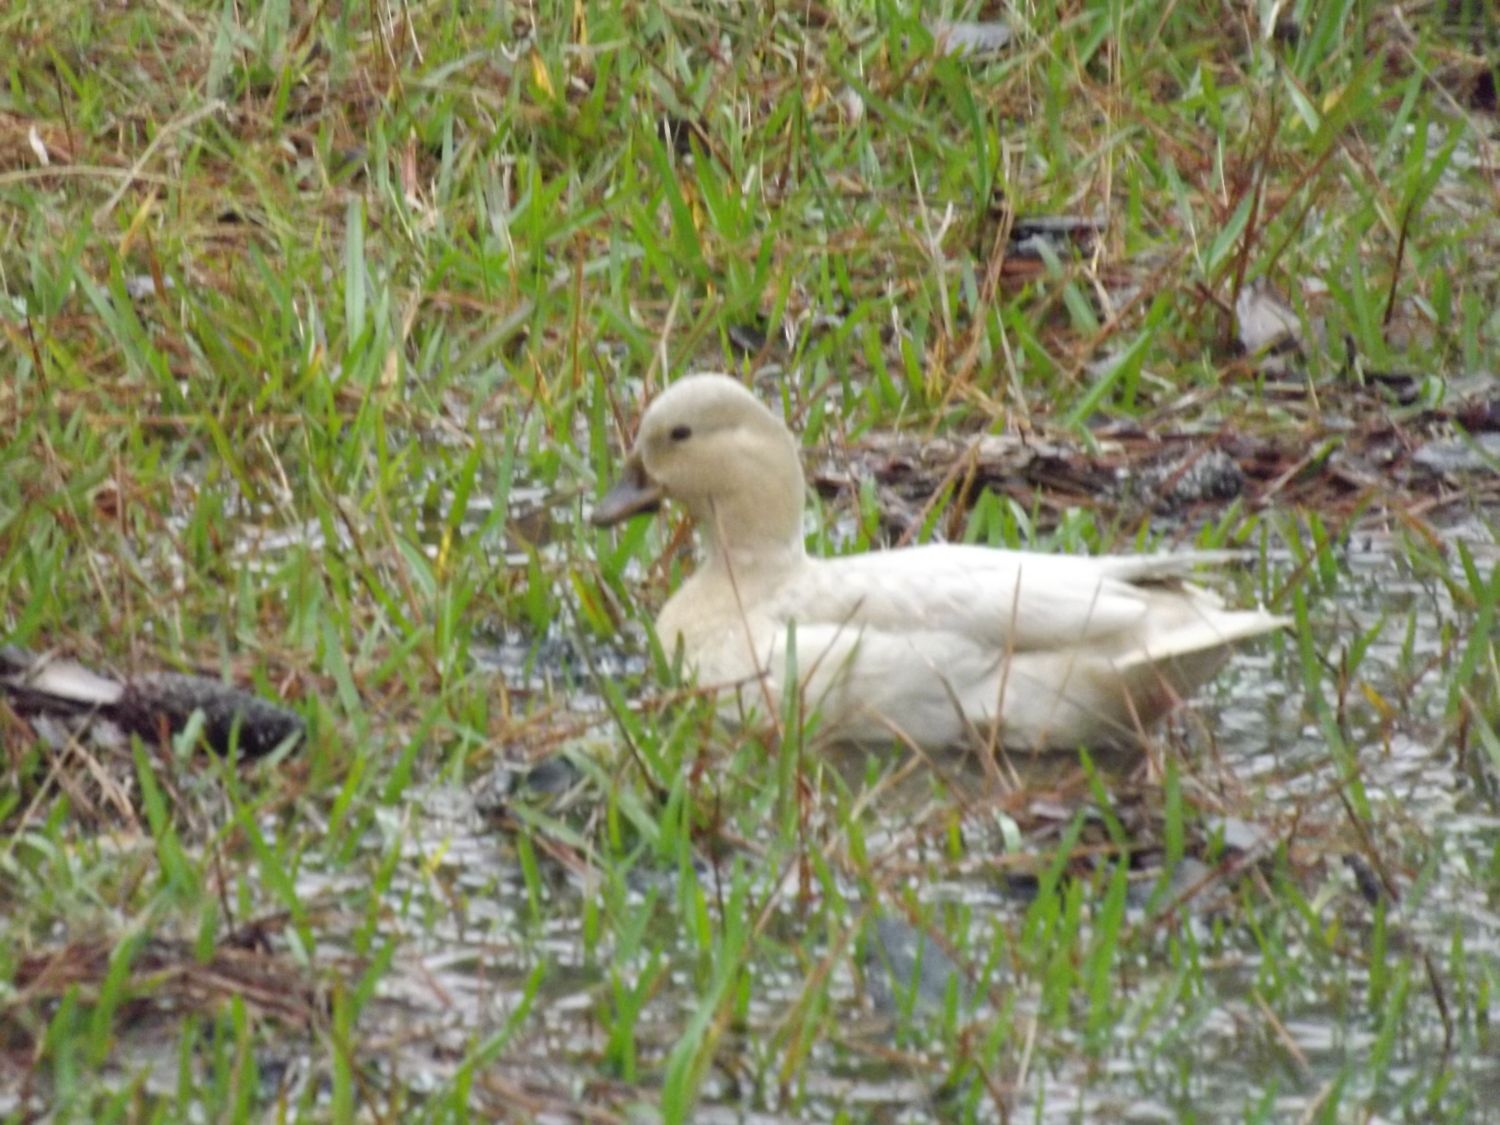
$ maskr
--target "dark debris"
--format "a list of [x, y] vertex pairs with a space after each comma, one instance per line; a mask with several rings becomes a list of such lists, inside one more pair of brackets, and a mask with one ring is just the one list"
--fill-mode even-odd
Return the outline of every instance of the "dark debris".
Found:
[[895, 433], [871, 433], [836, 460], [829, 458], [812, 467], [812, 484], [829, 497], [854, 489], [861, 478], [877, 481], [886, 524], [900, 535], [917, 516], [926, 502], [948, 482], [956, 482], [958, 504], [971, 504], [983, 489], [1006, 495], [1039, 516], [1040, 527], [1071, 508], [1138, 510], [1145, 515], [1181, 517], [1240, 499], [1253, 509], [1277, 505], [1303, 506], [1334, 515], [1368, 510], [1371, 502], [1386, 511], [1427, 512], [1451, 502], [1500, 502], [1500, 475], [1492, 471], [1500, 449], [1500, 390], [1486, 381], [1439, 407], [1410, 409], [1400, 418], [1391, 409], [1407, 396], [1379, 379], [1367, 385], [1339, 388], [1338, 396], [1364, 398], [1348, 419], [1326, 410], [1311, 415], [1301, 427], [1261, 432], [1224, 423], [1218, 430], [1113, 425], [1096, 429], [1091, 444], [1060, 433], [911, 436]]
[[95, 714], [152, 743], [175, 736], [185, 729], [196, 712], [203, 714], [203, 742], [216, 753], [259, 757], [305, 735], [302, 717], [289, 709], [234, 686], [201, 676], [176, 673], [152, 673], [121, 680], [100, 676], [78, 664], [48, 656], [36, 656], [12, 645], [0, 647], [0, 691], [22, 715], [46, 714], [86, 719]]

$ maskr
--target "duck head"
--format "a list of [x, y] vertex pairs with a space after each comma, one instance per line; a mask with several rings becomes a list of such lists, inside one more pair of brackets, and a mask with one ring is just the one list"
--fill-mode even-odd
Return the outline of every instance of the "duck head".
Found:
[[797, 445], [784, 423], [737, 381], [726, 375], [703, 374], [684, 377], [653, 401], [641, 420], [638, 436], [620, 479], [596, 507], [591, 518], [596, 526], [608, 526], [645, 511], [655, 511], [665, 499], [680, 503], [700, 529], [711, 556], [788, 549], [801, 553], [804, 486]]

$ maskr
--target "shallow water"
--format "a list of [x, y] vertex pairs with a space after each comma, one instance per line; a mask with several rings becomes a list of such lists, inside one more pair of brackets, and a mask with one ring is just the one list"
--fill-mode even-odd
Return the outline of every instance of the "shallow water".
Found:
[[[1355, 635], [1380, 627], [1346, 691], [1344, 731], [1371, 814], [1358, 822], [1338, 793], [1339, 765], [1309, 704], [1294, 640], [1252, 645], [1163, 732], [1159, 753], [1179, 762], [1198, 842], [1178, 864], [1161, 870], [1161, 779], [1135, 754], [1102, 755], [1094, 765], [1113, 805], [1092, 816], [1080, 841], [1105, 856], [1113, 819], [1142, 850], [1122, 922], [1146, 935], [1121, 945], [1109, 982], [1125, 1018], [1091, 1033], [1077, 994], [1059, 1022], [1025, 930], [1034, 920], [1037, 879], [1078, 810], [1096, 803], [1072, 756], [1010, 757], [999, 774], [958, 753], [901, 772], [906, 753], [825, 752], [820, 792], [866, 793], [868, 777], [882, 778], [860, 814], [864, 850], [881, 891], [837, 866], [831, 876], [843, 905], [829, 915], [826, 886], [793, 869], [760, 871], [756, 885], [772, 904], [747, 974], [751, 985], [703, 1080], [695, 1121], [944, 1119], [1137, 1122], [1303, 1118], [1338, 1089], [1342, 1120], [1359, 1107], [1400, 1120], [1445, 1063], [1451, 1080], [1439, 1108], [1463, 1106], [1469, 1121], [1500, 1121], [1500, 1045], [1494, 1038], [1494, 991], [1476, 983], [1500, 961], [1497, 771], [1476, 743], [1460, 758], [1446, 716], [1448, 685], [1470, 630], [1442, 580], [1413, 570], [1391, 543], [1369, 536], [1351, 548], [1331, 592], [1310, 597], [1316, 642], [1331, 668]], [[602, 794], [588, 763], [613, 763], [621, 749], [607, 712], [584, 693], [594, 674], [639, 681], [647, 669], [640, 651], [578, 650], [564, 631], [536, 639], [511, 628], [474, 649], [477, 664], [591, 730], [558, 765], [515, 764], [461, 785], [431, 779], [377, 814], [353, 859], [304, 853], [296, 891], [317, 924], [317, 963], [357, 982], [371, 965], [359, 935], [370, 912], [371, 872], [390, 864], [394, 873], [374, 907], [391, 956], [359, 1018], [359, 1060], [388, 1087], [446, 1095], [479, 1044], [491, 1043], [469, 1097], [477, 1111], [568, 1121], [585, 1102], [619, 1109], [655, 1101], [665, 1066], [703, 995], [705, 953], [682, 926], [680, 873], [640, 854], [617, 882], [578, 845], [597, 836]], [[328, 1077], [318, 1041], [289, 1033], [259, 1063], [268, 1095], [326, 1101]], [[176, 1025], [140, 1029], [113, 1065], [166, 1093], [178, 1080]], [[743, 854], [699, 852], [693, 872], [714, 911], [736, 861], [754, 868], [775, 837], [770, 824]], [[1442, 999], [1423, 972], [1380, 983], [1365, 956], [1376, 930], [1374, 898], [1384, 911], [1388, 965], [1402, 949], [1425, 952]], [[827, 1010], [789, 1083], [781, 1083], [788, 1023], [818, 979]], [[1492, 532], [1478, 520], [1444, 533], [1467, 544], [1482, 571], [1500, 558]], [[954, 1060], [999, 1031], [1002, 1039], [986, 1084]], [[610, 1013], [637, 988], [643, 993], [628, 1049], [611, 1039]], [[1084, 860], [1069, 867], [1086, 892], [1081, 926], [1088, 935], [1103, 883]], [[1301, 894], [1302, 930], [1265, 906]], [[815, 805], [807, 814], [812, 841], [839, 833]], [[1401, 988], [1406, 1006], [1387, 1029], [1382, 1014]], [[1266, 945], [1253, 928], [1266, 921], [1286, 929]], [[1383, 1069], [1368, 1064], [1375, 1049], [1389, 1052]], [[1444, 1004], [1454, 1040], [1445, 1053]], [[566, 826], [531, 834], [524, 823]]]
[[[1375, 914], [1365, 893], [1385, 900], [1388, 948], [1425, 950], [1451, 1008], [1476, 995], [1453, 987], [1455, 941], [1475, 965], [1500, 957], [1500, 915], [1493, 872], [1497, 813], [1494, 770], [1474, 749], [1459, 762], [1445, 720], [1444, 630], [1463, 618], [1443, 583], [1400, 566], [1388, 545], [1372, 540], [1350, 552], [1334, 594], [1313, 604], [1316, 634], [1327, 656], [1385, 618], [1347, 694], [1345, 730], [1371, 812], [1363, 844], [1334, 782], [1339, 774], [1322, 727], [1308, 712], [1294, 646], [1267, 644], [1241, 654], [1168, 736], [1172, 753], [1195, 755], [1186, 776], [1233, 810], [1212, 829], [1251, 871], [1279, 850], [1332, 943], [1321, 951], [1288, 934], [1289, 964], [1273, 964], [1234, 913], [1245, 886], [1190, 858], [1171, 876], [1190, 905], [1180, 920], [1213, 956], [1196, 997], [1175, 996], [1179, 931], [1135, 946], [1116, 978], [1145, 1030], [1122, 1027], [1104, 1044], [1050, 1028], [1026, 1067], [1007, 1062], [1006, 1112], [1016, 1121], [1173, 1121], [1186, 1112], [1238, 1120], [1260, 1105], [1277, 1121], [1313, 1113], [1339, 1082], [1342, 1106], [1399, 1107], [1405, 1087], [1424, 1088], [1444, 1060], [1444, 1015], [1426, 978], [1410, 976], [1405, 1010], [1376, 1089], [1367, 1062], [1382, 1033], [1362, 955], [1330, 951], [1368, 943]], [[1009, 1020], [1019, 1044], [1043, 1007], [1036, 983], [1004, 971], [973, 975], [989, 949], [1013, 949], [1033, 898], [1025, 878], [997, 883], [994, 860], [1010, 844], [1046, 848], [1018, 827], [1065, 823], [1077, 805], [1074, 761], [1012, 761], [1020, 786], [964, 824], [974, 862], [943, 863], [940, 878], [899, 877], [907, 905], [963, 916], [958, 962], [883, 901], [874, 937], [831, 955], [828, 1000], [836, 1012], [827, 1037], [812, 1046], [794, 1090], [742, 1082], [777, 1065], [762, 1052], [808, 989], [807, 964], [753, 962], [753, 985], [738, 1032], [724, 1040], [703, 1086], [698, 1120], [830, 1119], [841, 1111], [888, 1120], [925, 1120], [934, 1115], [1000, 1119], [994, 1099], [975, 1095], [972, 1075], [950, 1090], [940, 1017], [950, 989], [972, 1034]], [[508, 836], [475, 812], [468, 790], [430, 790], [424, 805], [404, 811], [403, 915], [401, 951], [380, 986], [372, 1019], [433, 1028], [390, 1062], [411, 1083], [439, 1081], [454, 1068], [439, 1056], [502, 1026], [517, 1006], [526, 974], [545, 965], [536, 1011], [503, 1054], [502, 1071], [536, 1088], [581, 1090], [597, 1082], [607, 1034], [597, 1021], [604, 990], [655, 975], [651, 997], [634, 1025], [643, 1097], [694, 1008], [696, 947], [672, 926], [649, 928], [650, 940], [619, 958], [608, 933], [590, 942], [580, 922], [583, 900], [600, 892], [585, 872], [553, 867], [533, 909]], [[866, 846], [877, 868], [886, 859], [920, 865], [923, 847], [943, 852], [920, 828], [949, 797], [972, 801], [990, 782], [970, 757], [941, 762], [955, 788], [945, 793], [923, 769], [886, 788], [865, 812]], [[1467, 1106], [1470, 1120], [1499, 1120], [1500, 1055], [1487, 1030], [1493, 1012], [1454, 1011], [1449, 1102]], [[797, 935], [818, 915], [795, 892], [790, 872], [766, 933]], [[673, 873], [639, 874], [628, 896], [639, 909], [675, 894]], [[1102, 762], [1101, 777], [1154, 789], [1135, 759]], [[1151, 925], [1145, 904], [1158, 872], [1144, 870], [1126, 924]], [[1496, 547], [1480, 524], [1454, 529], [1492, 567]], [[832, 757], [846, 787], [860, 788], [864, 759]], [[1398, 896], [1391, 902], [1361, 855], [1377, 855]], [[511, 671], [535, 676], [537, 650], [517, 668], [518, 643], [510, 649]], [[842, 881], [850, 909], [861, 909], [861, 886]], [[908, 1031], [893, 1031], [892, 1018], [913, 1010]], [[1267, 1001], [1268, 980], [1289, 977]], [[461, 891], [462, 923], [449, 916]], [[603, 1084], [629, 1102], [630, 1088]], [[1167, 1017], [1144, 1015], [1165, 1002]], [[640, 672], [631, 656], [616, 665]]]

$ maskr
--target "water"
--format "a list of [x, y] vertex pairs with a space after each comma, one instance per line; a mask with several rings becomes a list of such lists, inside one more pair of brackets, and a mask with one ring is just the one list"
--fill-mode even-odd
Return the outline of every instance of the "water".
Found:
[[[877, 759], [830, 749], [815, 760], [824, 801], [805, 810], [807, 847], [835, 857], [823, 882], [803, 865], [764, 866], [776, 850], [776, 825], [744, 826], [730, 811], [695, 851], [694, 871], [713, 933], [737, 863], [757, 872], [757, 904], [770, 902], [739, 1000], [702, 1081], [696, 1121], [1008, 1119], [1044, 1122], [1242, 1120], [1261, 1107], [1273, 1121], [1303, 1118], [1337, 1094], [1343, 1118], [1366, 1106], [1376, 1120], [1409, 1118], [1411, 1099], [1445, 1063], [1451, 1076], [1444, 1106], [1466, 1105], [1470, 1121], [1500, 1120], [1500, 1049], [1491, 1030], [1500, 939], [1497, 774], [1475, 736], [1460, 756], [1447, 710], [1452, 674], [1473, 632], [1469, 612], [1431, 569], [1410, 565], [1396, 542], [1357, 540], [1332, 591], [1310, 597], [1326, 697], [1337, 708], [1369, 815], [1363, 815], [1308, 701], [1295, 640], [1251, 646], [1162, 733], [1157, 761], [1176, 760], [1188, 809], [1188, 856], [1165, 864], [1162, 778], [1136, 754], [1101, 755], [1096, 764], [1106, 802], [1071, 757], [1012, 758], [998, 775], [959, 753], [903, 770], [900, 750]], [[302, 852], [296, 893], [316, 932], [315, 970], [356, 987], [382, 949], [391, 954], [357, 1020], [356, 1058], [380, 1087], [446, 1097], [481, 1044], [468, 1099], [475, 1112], [567, 1121], [588, 1104], [620, 1111], [655, 1100], [672, 1051], [695, 1016], [714, 966], [683, 912], [682, 873], [641, 847], [616, 878], [593, 852], [629, 764], [608, 712], [587, 690], [594, 674], [640, 678], [647, 668], [639, 650], [579, 649], [566, 629], [535, 635], [509, 624], [491, 630], [474, 659], [578, 731], [563, 758], [536, 771], [519, 761], [459, 784], [432, 776], [375, 814], [352, 856]], [[1121, 1017], [1092, 1029], [1084, 965], [1057, 1009], [1036, 937], [1038, 884], [1079, 809], [1092, 808], [1057, 896], [1083, 891], [1078, 950], [1089, 950], [1120, 831], [1136, 852], [1122, 923], [1128, 932], [1104, 978]], [[326, 1042], [291, 1029], [259, 1056], [265, 1096], [326, 1102], [330, 1094]], [[110, 1066], [166, 1096], [177, 1087], [176, 1021], [142, 1023]], [[846, 863], [844, 830], [828, 810], [835, 791], [868, 795], [859, 815], [868, 878]], [[1482, 572], [1498, 555], [1493, 533], [1479, 520], [1444, 531], [1467, 544]], [[1342, 653], [1368, 632], [1368, 652], [1340, 691], [1334, 687]], [[627, 1044], [613, 1034], [621, 1006], [635, 1004]], [[268, 837], [287, 831], [280, 809], [262, 820]], [[374, 898], [373, 872], [393, 872]], [[1383, 924], [1384, 959], [1371, 959]]]
[[[1403, 1089], [1423, 1089], [1445, 1060], [1472, 1121], [1497, 1113], [1482, 1092], [1500, 1090], [1500, 1061], [1483, 1012], [1456, 1010], [1487, 993], [1455, 985], [1455, 975], [1500, 958], [1494, 773], [1475, 749], [1458, 761], [1446, 712], [1450, 668], [1466, 640], [1464, 614], [1443, 583], [1403, 565], [1389, 543], [1367, 541], [1351, 552], [1334, 596], [1315, 602], [1316, 639], [1331, 662], [1360, 633], [1384, 623], [1344, 693], [1345, 730], [1371, 816], [1357, 818], [1339, 796], [1339, 767], [1307, 706], [1294, 644], [1252, 647], [1166, 736], [1202, 817], [1202, 834], [1223, 842], [1217, 859], [1185, 858], [1158, 892], [1160, 850], [1148, 844], [1124, 922], [1155, 937], [1134, 943], [1112, 978], [1135, 1022], [1101, 1038], [1048, 1023], [1037, 977], [1011, 974], [1034, 895], [1034, 871], [1088, 794], [1075, 764], [1062, 757], [1013, 762], [1021, 786], [985, 799], [992, 777], [961, 754], [937, 763], [953, 785], [934, 789], [930, 770], [913, 770], [868, 805], [863, 825], [872, 867], [888, 881], [864, 941], [812, 946], [828, 959], [814, 969], [794, 955], [751, 961], [753, 989], [702, 1086], [699, 1120], [829, 1120], [841, 1111], [893, 1121], [949, 1116], [1040, 1121], [1174, 1121], [1190, 1109], [1204, 1119], [1238, 1119], [1260, 1105], [1277, 1121], [1314, 1113], [1336, 1090], [1345, 1109], [1402, 1105]], [[672, 925], [616, 963], [608, 933], [591, 945], [578, 924], [583, 899], [599, 890], [579, 871], [556, 871], [540, 921], [527, 922], [508, 838], [467, 817], [445, 828], [445, 867], [476, 909], [462, 929], [420, 921], [378, 993], [377, 1011], [399, 999], [402, 1020], [432, 1020], [470, 1043], [505, 1024], [527, 971], [546, 965], [539, 1012], [505, 1054], [507, 1072], [578, 1091], [598, 1080], [606, 1036], [597, 1019], [612, 974], [658, 973], [634, 1031], [644, 1089], [604, 1084], [626, 1102], [652, 1098], [652, 1082], [695, 1008], [697, 947]], [[1426, 954], [1404, 962], [1406, 1004], [1382, 1070], [1368, 1065], [1384, 1031], [1367, 958], [1376, 923], [1371, 897], [1382, 902], [1388, 963], [1403, 949]], [[789, 1089], [745, 1080], [779, 1070], [786, 1021], [804, 1001], [812, 972], [835, 1013]], [[957, 1000], [960, 1042], [1011, 1021], [996, 1092], [978, 1091], [974, 1074], [948, 1088], [953, 1059], [941, 1013]], [[1304, 936], [1290, 930], [1269, 948], [1287, 963], [1271, 963], [1241, 913], [1283, 879], [1300, 888], [1316, 925]], [[1100, 762], [1101, 775], [1122, 787], [1111, 815], [1159, 842], [1161, 792], [1133, 756]], [[805, 928], [822, 923], [819, 889], [787, 870], [768, 924], [766, 950], [806, 950]], [[939, 932], [908, 920], [898, 905], [958, 920], [955, 957], [936, 945]], [[1481, 566], [1494, 566], [1495, 546], [1478, 524], [1449, 530], [1470, 543]], [[402, 1056], [411, 1081], [448, 1072], [429, 1051]], [[1187, 931], [1212, 963], [1184, 978], [1182, 943]], [[856, 791], [866, 762], [833, 754], [827, 762]], [[846, 874], [838, 882], [852, 912], [870, 909], [864, 885]], [[953, 857], [936, 826], [953, 821], [957, 804], [966, 850]], [[665, 901], [676, 885], [669, 871], [655, 885]], [[1093, 837], [1101, 855], [1111, 851], [1103, 827]]]

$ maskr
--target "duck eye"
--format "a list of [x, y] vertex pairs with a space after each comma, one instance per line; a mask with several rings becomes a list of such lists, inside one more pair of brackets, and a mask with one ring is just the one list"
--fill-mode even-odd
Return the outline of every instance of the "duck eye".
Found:
[[679, 442], [687, 440], [691, 436], [692, 432], [690, 427], [686, 425], [678, 425], [671, 429], [669, 435], [674, 442]]

